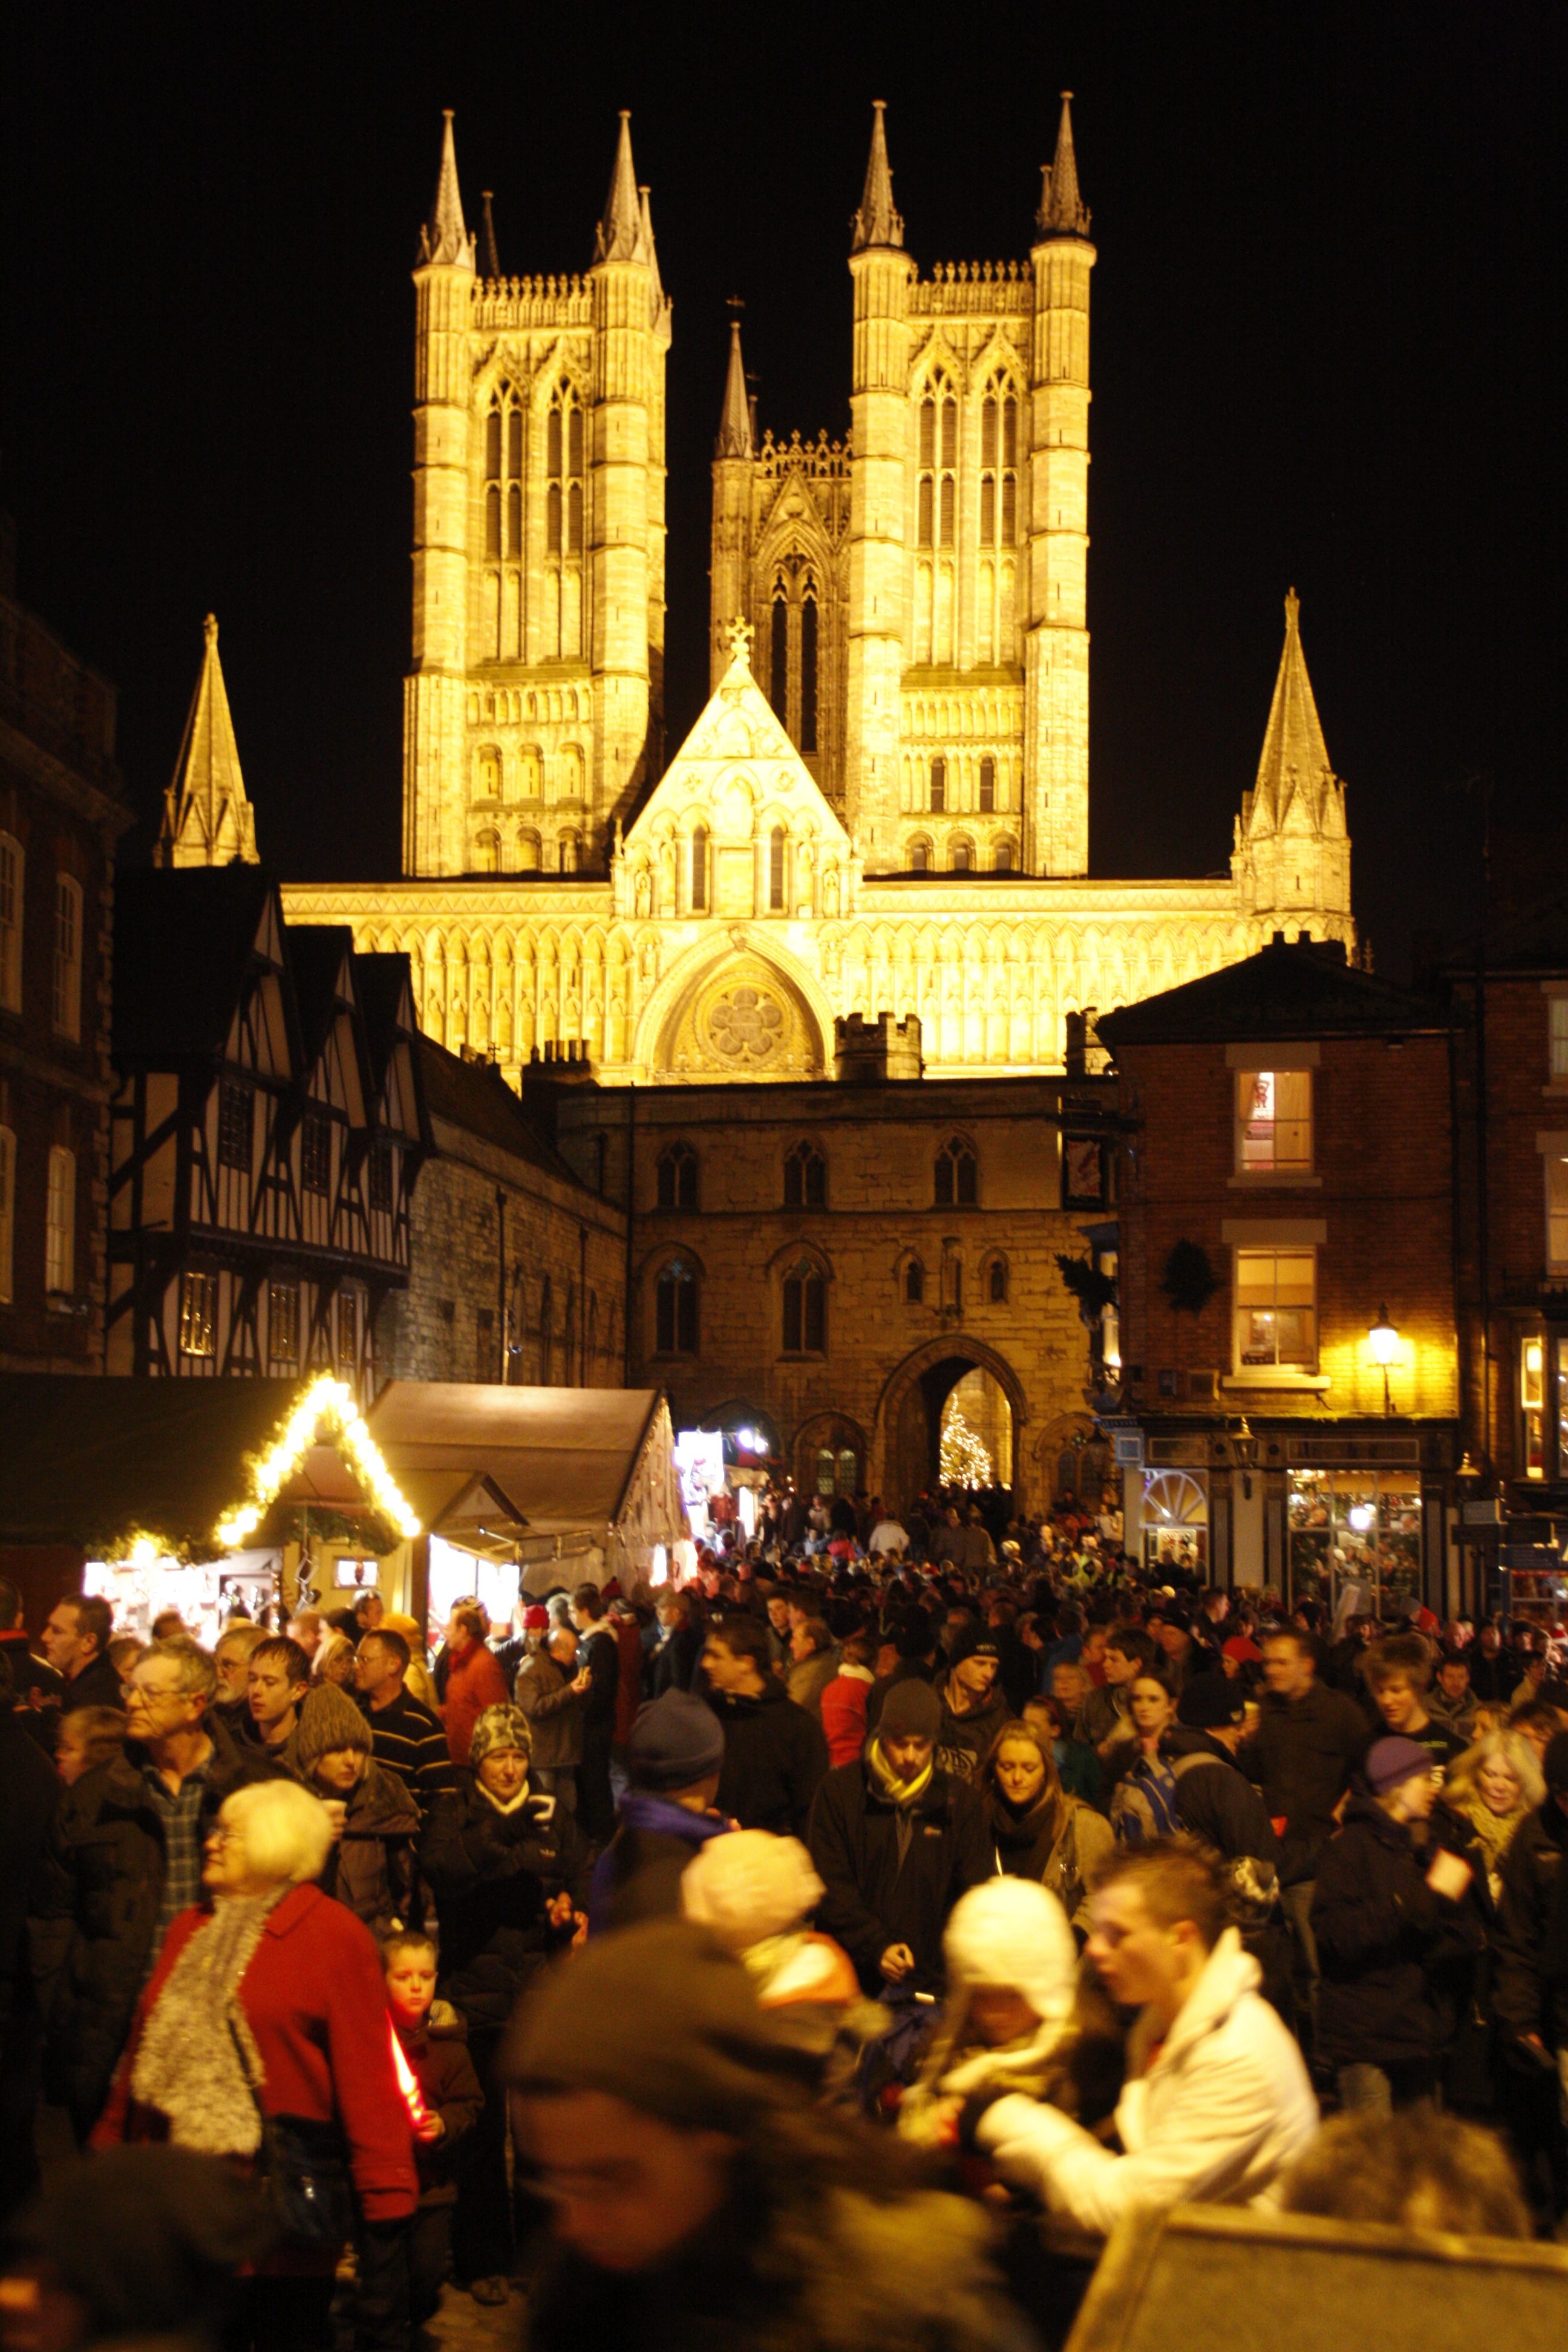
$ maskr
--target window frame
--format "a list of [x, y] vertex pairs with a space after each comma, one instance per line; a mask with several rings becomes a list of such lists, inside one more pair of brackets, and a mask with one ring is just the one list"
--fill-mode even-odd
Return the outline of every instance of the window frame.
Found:
[[786, 1211], [825, 1211], [826, 1207], [827, 1161], [820, 1148], [806, 1139], [796, 1142], [784, 1155], [783, 1204]]
[[904, 1304], [924, 1305], [925, 1301], [925, 1269], [923, 1262], [918, 1255], [911, 1255], [906, 1262], [903, 1271], [902, 1296]]
[[[1321, 1347], [1317, 1244], [1289, 1242], [1273, 1245], [1248, 1243], [1233, 1245], [1231, 1337], [1232, 1376], [1243, 1380], [1254, 1374], [1268, 1380], [1310, 1379], [1318, 1376]], [[1243, 1343], [1243, 1318], [1261, 1314], [1273, 1316], [1277, 1327], [1273, 1356], [1262, 1359]], [[1279, 1353], [1278, 1322], [1281, 1314], [1298, 1313], [1306, 1317], [1308, 1338], [1304, 1354], [1283, 1356]], [[1270, 1261], [1274, 1268], [1271, 1302], [1243, 1299], [1245, 1262]], [[1280, 1299], [1279, 1268], [1283, 1261], [1306, 1264], [1310, 1270], [1310, 1303], [1304, 1306], [1296, 1298]]]
[[655, 1355], [696, 1358], [700, 1352], [700, 1305], [696, 1269], [685, 1258], [676, 1257], [665, 1262], [655, 1277]]
[[25, 918], [26, 850], [20, 839], [10, 832], [0, 832], [0, 1010], [19, 1013], [22, 1007], [23, 954]]
[[[700, 1205], [700, 1159], [695, 1148], [685, 1138], [675, 1138], [658, 1151], [655, 1162], [657, 1208], [663, 1211], [698, 1213]], [[669, 1198], [665, 1198], [667, 1171], [669, 1176]]]
[[[966, 1138], [952, 1136], [939, 1149], [933, 1162], [933, 1206], [943, 1209], [964, 1209], [979, 1207], [978, 1153]], [[945, 1195], [943, 1173], [946, 1170]]]
[[216, 1273], [207, 1269], [187, 1268], [182, 1270], [179, 1284], [177, 1355], [194, 1361], [216, 1360], [218, 1318], [218, 1287]]
[[822, 1268], [814, 1259], [801, 1258], [787, 1269], [781, 1282], [781, 1324], [782, 1353], [792, 1358], [826, 1355], [826, 1284]]
[[255, 1088], [247, 1076], [227, 1071], [219, 1077], [216, 1127], [216, 1165], [247, 1176], [252, 1171], [254, 1152], [254, 1127]]
[[1542, 1152], [1543, 1171], [1546, 1267], [1553, 1272], [1568, 1266], [1568, 1153], [1559, 1149], [1548, 1149]]
[[75, 877], [59, 868], [56, 875], [55, 923], [52, 999], [52, 1026], [55, 1034], [72, 1042], [80, 1042], [84, 901], [83, 887]]
[[[332, 1188], [332, 1160], [331, 1138], [334, 1122], [326, 1109], [313, 1102], [305, 1107], [300, 1124], [300, 1176], [301, 1192], [330, 1201]], [[313, 1171], [321, 1144], [324, 1144], [324, 1163], [318, 1181]]]
[[[298, 1366], [300, 1362], [300, 1286], [298, 1278], [278, 1277], [268, 1279], [268, 1363]], [[280, 1308], [285, 1310], [283, 1319], [287, 1322], [292, 1344], [288, 1349], [277, 1345]]]
[[50, 1147], [47, 1169], [45, 1274], [46, 1295], [50, 1297], [73, 1297], [76, 1294], [76, 1232], [78, 1218], [77, 1188], [78, 1163], [76, 1151], [68, 1146], [58, 1144]]
[[[1252, 1066], [1233, 1070], [1233, 1112], [1235, 1144], [1235, 1173], [1241, 1178], [1305, 1179], [1315, 1172], [1315, 1072], [1309, 1066], [1282, 1069], [1276, 1066]], [[1290, 1091], [1300, 1083], [1305, 1093], [1305, 1109], [1280, 1112], [1281, 1083]], [[1304, 1145], [1304, 1157], [1279, 1157], [1280, 1132], [1296, 1137], [1298, 1150]], [[1267, 1118], [1259, 1115], [1258, 1086], [1268, 1080], [1273, 1109]], [[1267, 1129], [1267, 1137], [1257, 1140], [1248, 1131]]]

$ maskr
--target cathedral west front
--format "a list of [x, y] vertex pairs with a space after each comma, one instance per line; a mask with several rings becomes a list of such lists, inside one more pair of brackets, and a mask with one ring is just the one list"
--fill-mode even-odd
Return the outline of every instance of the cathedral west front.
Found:
[[[1106, 882], [1089, 873], [1088, 538], [1092, 245], [1066, 99], [1026, 249], [1001, 260], [917, 264], [898, 210], [880, 105], [847, 257], [854, 295], [848, 438], [759, 433], [734, 326], [712, 466], [710, 699], [684, 743], [664, 743], [665, 365], [673, 323], [626, 117], [585, 271], [509, 278], [467, 225], [450, 115], [416, 268], [413, 650], [405, 688], [402, 877], [375, 884], [284, 886], [290, 922], [348, 927], [357, 950], [406, 953], [417, 1020], [437, 1045], [500, 1067], [588, 1190], [626, 1214], [624, 1297], [601, 1301], [575, 1265], [507, 1265], [506, 1345], [519, 1363], [551, 1363], [550, 1315], [565, 1311], [624, 1334], [623, 1379], [667, 1389], [677, 1425], [758, 1430], [805, 1483], [909, 1496], [935, 1473], [943, 1420], [962, 1388], [1024, 1505], [1074, 1478], [1072, 1448], [1090, 1441], [1089, 1342], [1057, 1254], [1116, 1266], [1110, 1094], [1097, 1075], [1091, 1017], [1245, 958], [1280, 930], [1354, 943], [1343, 785], [1332, 772], [1306, 667], [1293, 593], [1255, 785], [1241, 794], [1228, 876]], [[159, 854], [176, 866], [257, 855], [236, 756], [176, 779]], [[1095, 1341], [1097, 1370], [1115, 1372], [1113, 1316]], [[450, 1376], [400, 1355], [383, 1368], [405, 1377]]]

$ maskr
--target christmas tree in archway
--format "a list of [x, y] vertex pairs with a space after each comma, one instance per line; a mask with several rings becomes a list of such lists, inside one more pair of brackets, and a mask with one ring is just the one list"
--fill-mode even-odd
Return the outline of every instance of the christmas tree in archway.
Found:
[[965, 1486], [981, 1486], [992, 1484], [994, 1475], [991, 1455], [978, 1433], [970, 1426], [957, 1402], [950, 1402], [942, 1423], [940, 1454], [940, 1475], [944, 1484]]

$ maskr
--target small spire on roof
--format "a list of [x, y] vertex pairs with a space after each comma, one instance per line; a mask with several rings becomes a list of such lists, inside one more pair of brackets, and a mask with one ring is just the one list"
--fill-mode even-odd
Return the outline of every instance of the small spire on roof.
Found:
[[466, 228], [456, 163], [452, 109], [444, 110], [444, 129], [441, 161], [431, 218], [421, 229], [420, 259], [423, 265], [441, 264], [474, 270], [475, 263], [475, 238]]
[[644, 249], [643, 208], [639, 203], [629, 131], [630, 110], [620, 109], [620, 127], [616, 153], [604, 215], [596, 227], [595, 256], [595, 264], [610, 261], [649, 261], [652, 256]]
[[861, 203], [852, 221], [852, 251], [857, 252], [871, 247], [903, 247], [903, 220], [893, 205], [892, 176], [888, 156], [884, 124], [885, 100], [875, 100], [871, 144]]
[[486, 277], [498, 280], [501, 275], [494, 226], [491, 191], [484, 189], [481, 193], [482, 212], [483, 248]]
[[1286, 631], [1252, 802], [1252, 830], [1280, 825], [1298, 793], [1305, 793], [1314, 807], [1321, 787], [1334, 779], [1306, 664], [1300, 631], [1300, 601], [1292, 586], [1285, 600]]
[[246, 794], [232, 719], [217, 647], [218, 624], [210, 613], [204, 620], [205, 652], [173, 779], [164, 794], [164, 814], [154, 854], [158, 865], [179, 867], [258, 862], [253, 810]]
[[750, 404], [741, 345], [740, 299], [731, 297], [731, 342], [721, 425], [715, 453], [719, 458], [750, 459], [754, 453]]
[[1064, 234], [1087, 235], [1091, 215], [1081, 201], [1073, 141], [1070, 111], [1071, 91], [1063, 91], [1055, 160], [1043, 169], [1042, 198], [1036, 223], [1042, 236]]

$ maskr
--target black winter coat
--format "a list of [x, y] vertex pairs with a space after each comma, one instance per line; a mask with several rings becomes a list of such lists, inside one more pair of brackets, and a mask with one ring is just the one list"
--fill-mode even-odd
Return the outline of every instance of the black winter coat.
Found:
[[702, 1630], [689, 1620], [679, 1625], [650, 1652], [645, 1662], [643, 1679], [644, 1697], [655, 1700], [672, 1687], [689, 1693], [704, 1644]]
[[1258, 1732], [1237, 1759], [1260, 1788], [1269, 1818], [1286, 1820], [1280, 1873], [1283, 1885], [1310, 1879], [1321, 1851], [1334, 1831], [1333, 1811], [1365, 1753], [1372, 1736], [1362, 1710], [1342, 1694], [1315, 1683], [1301, 1698], [1289, 1701], [1273, 1693], [1262, 1694]]
[[[163, 1822], [142, 1780], [142, 1750], [134, 1747], [89, 1771], [61, 1795], [34, 1889], [29, 1930], [35, 1979], [47, 2038], [46, 2082], [84, 2132], [100, 2112], [146, 1977], [164, 1884]], [[237, 1787], [284, 1776], [282, 1768], [266, 1750], [240, 1750], [218, 1721], [208, 1720], [214, 1752], [202, 1802], [198, 1834], [204, 1841], [225, 1800]]]
[[566, 1890], [578, 1908], [587, 1909], [589, 1852], [573, 1817], [548, 1799], [531, 1796], [514, 1812], [503, 1815], [484, 1795], [473, 1772], [465, 1770], [458, 1790], [437, 1798], [426, 1827], [419, 1853], [421, 1873], [435, 1900], [439, 1926], [441, 1992], [459, 2010], [472, 2031], [500, 2030], [506, 2024], [520, 1992], [548, 1955], [566, 1939], [566, 1932], [552, 1928], [545, 1912], [551, 1898]]
[[0, 2063], [4, 2063], [6, 2035], [34, 2006], [26, 1931], [28, 1896], [63, 1790], [58, 1775], [19, 1711], [0, 1714], [0, 1790], [5, 1791], [0, 1811]]
[[960, 1716], [950, 1705], [948, 1675], [936, 1685], [942, 1702], [942, 1718], [937, 1738], [937, 1762], [941, 1768], [973, 1783], [978, 1780], [980, 1769], [1001, 1727], [1009, 1717], [1009, 1703], [999, 1683], [994, 1684], [983, 1705]]
[[940, 1992], [943, 1985], [942, 1935], [950, 1912], [962, 1895], [994, 1873], [985, 1801], [978, 1791], [938, 1768], [912, 1811], [912, 1834], [900, 1864], [897, 1809], [880, 1794], [863, 1759], [831, 1769], [822, 1783], [811, 1813], [809, 1843], [814, 1864], [827, 1890], [817, 1912], [817, 1928], [835, 1938], [851, 1957], [864, 1988], [874, 1992], [881, 1985], [880, 1957], [892, 1944], [904, 1943], [913, 1952], [916, 1968], [899, 1988], [902, 1993]]
[[1201, 1731], [1180, 1726], [1168, 1729], [1161, 1747], [1174, 1766], [1182, 1758], [1198, 1756], [1211, 1760], [1177, 1769], [1175, 1808], [1183, 1827], [1229, 1860], [1244, 1856], [1279, 1864], [1279, 1843], [1261, 1797], [1223, 1746]]
[[743, 1827], [805, 1838], [814, 1797], [830, 1764], [820, 1720], [792, 1700], [775, 1678], [755, 1698], [705, 1690], [701, 1695], [719, 1718], [724, 1733], [725, 1749], [716, 1800], [717, 1810]]
[[1552, 1797], [1521, 1822], [1509, 1846], [1502, 1870], [1502, 1890], [1494, 1942], [1493, 2011], [1500, 2029], [1514, 2042], [1535, 2033], [1551, 2052], [1568, 2046], [1568, 1817]]
[[1335, 2066], [1361, 2063], [1384, 2065], [1439, 2057], [1452, 2040], [1458, 2020], [1458, 1987], [1481, 1947], [1481, 1929], [1470, 1895], [1456, 1902], [1435, 1893], [1425, 1877], [1439, 1841], [1418, 1852], [1407, 1831], [1370, 1797], [1352, 1796], [1343, 1826], [1320, 1856], [1310, 1917], [1321, 1970], [1317, 2048]]

